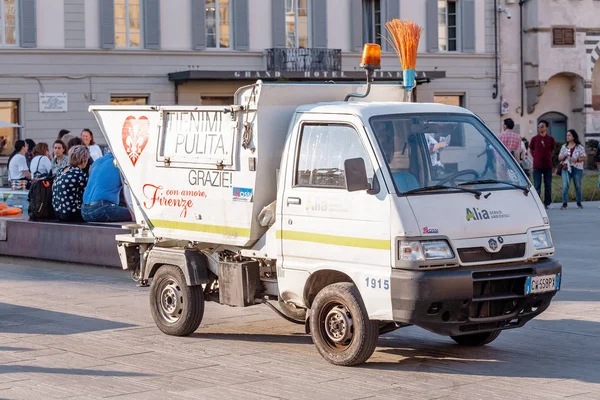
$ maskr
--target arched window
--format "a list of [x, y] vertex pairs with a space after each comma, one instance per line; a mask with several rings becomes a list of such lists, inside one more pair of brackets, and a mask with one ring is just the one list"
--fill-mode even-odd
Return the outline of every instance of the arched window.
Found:
[[542, 120], [546, 120], [549, 124], [548, 133], [558, 142], [564, 143], [566, 140], [567, 122], [567, 118], [564, 114], [556, 112], [548, 112], [539, 117], [538, 124]]

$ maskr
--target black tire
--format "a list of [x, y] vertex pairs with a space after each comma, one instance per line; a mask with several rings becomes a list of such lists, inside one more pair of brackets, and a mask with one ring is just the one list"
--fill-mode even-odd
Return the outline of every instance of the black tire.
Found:
[[333, 364], [343, 366], [352, 366], [364, 363], [373, 353], [377, 345], [379, 333], [379, 323], [370, 321], [367, 314], [366, 309], [356, 286], [352, 283], [344, 282], [329, 285], [322, 289], [317, 295], [312, 303], [310, 325], [313, 342], [324, 359]]
[[201, 285], [195, 286], [187, 286], [184, 275], [180, 268], [170, 265], [166, 265], [159, 268], [152, 281], [150, 289], [150, 305], [152, 316], [158, 328], [166, 334], [176, 336], [187, 336], [193, 333], [199, 326], [203, 317], [204, 307], [203, 289]]
[[282, 313], [291, 318], [295, 320], [303, 322], [306, 321], [306, 309], [298, 308], [291, 304], [286, 303], [282, 300], [278, 298], [278, 303]]
[[500, 330], [488, 332], [474, 334], [470, 334], [450, 337], [457, 343], [464, 346], [469, 346], [474, 347], [483, 346], [492, 342], [498, 337], [501, 332]]

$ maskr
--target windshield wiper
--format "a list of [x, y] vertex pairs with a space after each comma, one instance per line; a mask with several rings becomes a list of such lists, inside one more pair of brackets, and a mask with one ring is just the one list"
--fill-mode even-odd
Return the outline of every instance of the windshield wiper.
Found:
[[442, 190], [446, 190], [453, 189], [474, 194], [476, 199], [480, 199], [482, 192], [478, 190], [465, 188], [456, 186], [434, 185], [430, 186], [427, 186], [410, 190], [403, 193], [404, 194], [412, 194], [431, 191]]
[[529, 193], [529, 188], [525, 186], [523, 186], [509, 182], [492, 179], [483, 179], [481, 180], [475, 180], [467, 182], [461, 183], [460, 182], [459, 186], [467, 185], [484, 184], [505, 184], [511, 186], [512, 186], [523, 191], [526, 197]]

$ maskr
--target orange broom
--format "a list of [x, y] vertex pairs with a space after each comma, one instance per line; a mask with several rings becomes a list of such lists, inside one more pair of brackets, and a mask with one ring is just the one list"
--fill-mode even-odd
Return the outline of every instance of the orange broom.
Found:
[[391, 37], [385, 38], [396, 52], [400, 60], [403, 71], [403, 84], [407, 92], [412, 91], [416, 84], [415, 77], [415, 72], [418, 48], [420, 38], [423, 28], [419, 27], [416, 23], [406, 20], [394, 19], [386, 23], [386, 27]]

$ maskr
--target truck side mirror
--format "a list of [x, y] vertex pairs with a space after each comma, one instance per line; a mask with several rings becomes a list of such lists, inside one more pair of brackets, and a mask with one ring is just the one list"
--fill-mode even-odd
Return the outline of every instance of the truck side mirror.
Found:
[[371, 189], [367, 179], [366, 170], [365, 164], [362, 158], [345, 159], [344, 166], [346, 181], [346, 187], [349, 192], [352, 192]]

